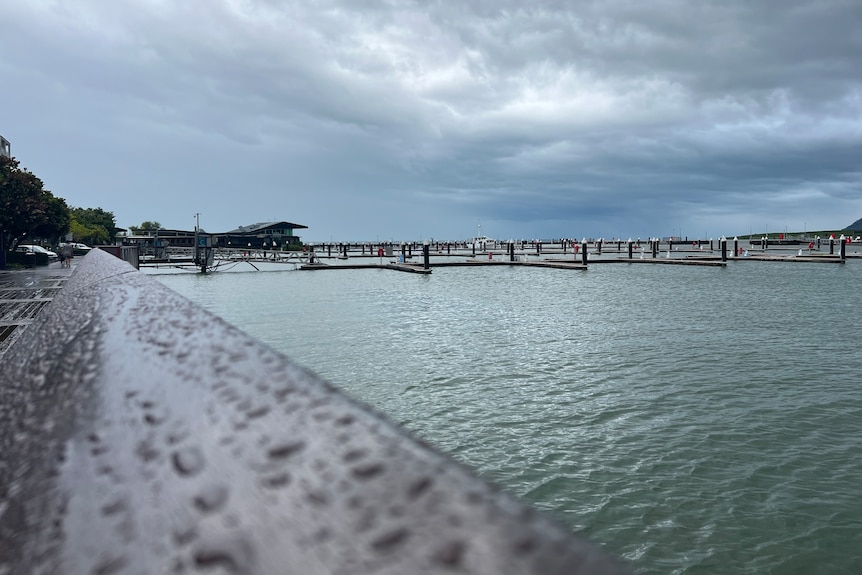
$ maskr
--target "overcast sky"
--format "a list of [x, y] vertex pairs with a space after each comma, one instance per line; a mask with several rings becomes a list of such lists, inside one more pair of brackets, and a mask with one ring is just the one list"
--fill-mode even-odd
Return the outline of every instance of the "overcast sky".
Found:
[[862, 4], [857, 0], [793, 2], [782, 0], [417, 1], [403, 0], [0, 0], [0, 134], [11, 141], [13, 155], [71, 205], [111, 210], [122, 228], [155, 219], [168, 228], [193, 229], [197, 212], [204, 230], [217, 232], [256, 222], [282, 220], [307, 225], [302, 238], [308, 241], [462, 239], [481, 233], [496, 238], [711, 236], [845, 227], [862, 216]]

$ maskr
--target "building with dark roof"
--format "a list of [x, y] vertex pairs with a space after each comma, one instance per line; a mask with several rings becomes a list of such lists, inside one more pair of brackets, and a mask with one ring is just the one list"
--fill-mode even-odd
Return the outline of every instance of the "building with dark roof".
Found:
[[307, 229], [307, 226], [284, 221], [258, 223], [246, 226], [242, 226], [230, 231], [215, 235], [215, 245], [222, 247], [265, 249], [299, 248], [301, 244], [301, 238], [295, 234], [295, 230], [302, 229]]
[[3, 156], [11, 158], [11, 143], [7, 140], [0, 134], [0, 156]]

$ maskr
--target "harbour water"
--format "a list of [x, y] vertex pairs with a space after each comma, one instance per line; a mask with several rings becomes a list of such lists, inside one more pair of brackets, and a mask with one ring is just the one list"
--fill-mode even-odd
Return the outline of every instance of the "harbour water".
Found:
[[630, 562], [639, 573], [862, 573], [862, 354], [859, 350], [862, 301], [862, 260], [844, 264], [732, 262], [725, 268], [614, 264], [592, 265], [585, 271], [505, 267], [436, 269], [428, 276], [376, 270], [155, 275], [160, 281], [309, 368], [512, 493]]

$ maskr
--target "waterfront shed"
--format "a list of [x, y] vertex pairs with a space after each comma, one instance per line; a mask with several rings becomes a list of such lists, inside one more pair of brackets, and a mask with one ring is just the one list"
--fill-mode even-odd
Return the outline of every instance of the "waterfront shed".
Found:
[[233, 230], [217, 235], [216, 241], [217, 247], [228, 247], [243, 248], [249, 246], [253, 249], [295, 249], [301, 247], [301, 238], [295, 234], [295, 230], [308, 228], [304, 225], [283, 221], [263, 222], [239, 227]]

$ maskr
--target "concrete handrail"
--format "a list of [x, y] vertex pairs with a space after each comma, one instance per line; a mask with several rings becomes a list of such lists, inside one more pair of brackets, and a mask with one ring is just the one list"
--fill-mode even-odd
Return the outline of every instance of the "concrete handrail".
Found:
[[279, 573], [392, 574], [455, 573], [498, 574], [628, 573], [629, 567], [488, 484], [449, 457], [439, 453], [305, 369], [103, 251], [94, 250], [81, 261], [64, 288], [5, 354], [0, 381], [0, 573]]

